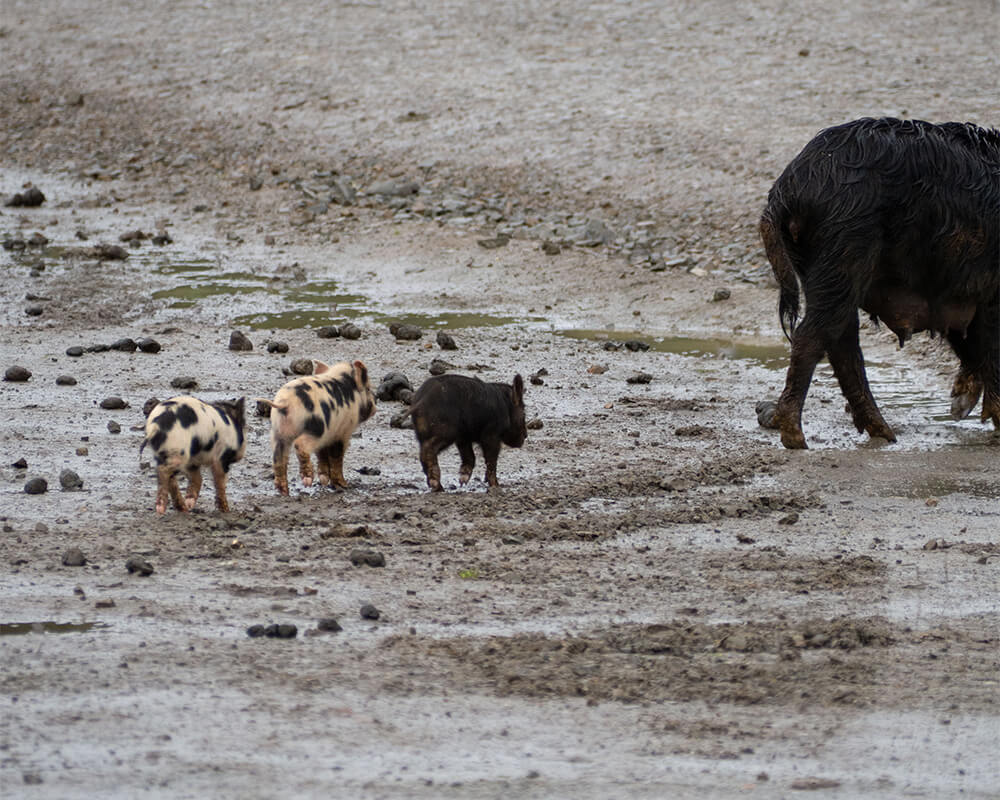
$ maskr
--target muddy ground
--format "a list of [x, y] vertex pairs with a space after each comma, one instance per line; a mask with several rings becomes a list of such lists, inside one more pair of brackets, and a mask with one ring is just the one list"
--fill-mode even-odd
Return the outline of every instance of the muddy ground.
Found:
[[[40, 208], [0, 208], [2, 291], [0, 367], [25, 366], [31, 380], [0, 383], [0, 654], [0, 782], [7, 797], [789, 797], [997, 797], [1000, 663], [997, 435], [973, 419], [956, 423], [946, 415], [954, 361], [935, 341], [912, 341], [901, 353], [889, 336], [866, 327], [863, 341], [875, 395], [899, 437], [891, 446], [855, 434], [829, 368], [820, 369], [805, 409], [808, 452], [788, 452], [756, 421], [755, 404], [781, 391], [786, 351], [755, 223], [771, 180], [817, 129], [858, 116], [886, 114], [998, 124], [998, 4], [923, 2], [876, 10], [866, 3], [437, 3], [3, 2], [0, 18], [0, 189], [5, 199], [31, 181], [47, 195]], [[230, 473], [231, 513], [214, 512], [210, 479], [193, 514], [154, 515], [155, 476], [139, 456], [144, 402], [178, 393], [170, 382], [187, 375], [205, 398], [272, 396], [295, 358], [364, 359], [376, 379], [400, 370], [417, 386], [435, 358], [489, 381], [528, 377], [529, 441], [500, 455], [501, 491], [457, 486], [457, 454], [442, 458], [448, 492], [426, 493], [411, 431], [389, 426], [401, 404], [383, 401], [346, 454], [351, 489], [273, 491], [266, 419], [250, 417], [247, 455]], [[250, 625], [295, 624], [295, 639], [248, 638]], [[96, 349], [127, 337], [155, 339], [159, 353]], [[397, 343], [386, 326], [393, 319], [420, 324], [422, 339]], [[352, 322], [361, 338], [318, 338], [319, 326]], [[357, 549], [380, 551], [385, 567], [351, 564]], [[228, 350], [234, 329], [250, 336], [252, 352]], [[138, 555], [155, 569], [146, 578], [125, 568]], [[61, 490], [64, 469], [78, 473], [82, 490]], [[100, 244], [122, 246], [126, 259], [101, 258]], [[459, 349], [440, 350], [436, 331], [452, 333]], [[62, 564], [71, 547], [83, 551], [84, 566]], [[23, 491], [33, 477], [48, 481], [43, 495]]]

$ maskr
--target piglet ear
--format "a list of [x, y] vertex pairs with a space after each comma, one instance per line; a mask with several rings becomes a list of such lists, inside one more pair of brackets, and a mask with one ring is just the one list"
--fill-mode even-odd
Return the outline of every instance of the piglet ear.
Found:
[[516, 374], [513, 381], [513, 387], [516, 399], [519, 403], [523, 404], [524, 385], [522, 377], [520, 374]]
[[358, 387], [364, 387], [368, 385], [369, 382], [367, 366], [361, 361], [357, 360], [353, 362], [354, 375]]
[[234, 401], [233, 403], [237, 410], [240, 415], [243, 415], [245, 407], [245, 397], [240, 397], [239, 399]]
[[313, 374], [320, 375], [331, 370], [330, 366], [323, 362], [313, 358]]

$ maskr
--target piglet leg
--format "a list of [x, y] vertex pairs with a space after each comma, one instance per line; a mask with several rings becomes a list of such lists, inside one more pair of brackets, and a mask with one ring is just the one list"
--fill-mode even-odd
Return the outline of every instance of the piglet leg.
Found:
[[475, 454], [471, 443], [465, 442], [457, 445], [461, 458], [461, 466], [459, 476], [459, 484], [463, 486], [468, 483], [472, 476], [475, 464]]
[[280, 494], [285, 495], [289, 494], [287, 474], [287, 466], [289, 453], [287, 443], [279, 441], [274, 443], [273, 456], [273, 468], [275, 485]]
[[309, 444], [300, 438], [294, 444], [294, 448], [299, 462], [300, 474], [304, 486], [309, 487], [313, 484], [314, 478], [314, 474], [311, 461], [312, 449]]
[[420, 452], [420, 459], [423, 470], [427, 478], [427, 484], [432, 491], [442, 491], [440, 469], [437, 458], [440, 448], [434, 439], [421, 443]]
[[200, 468], [187, 469], [189, 483], [185, 499], [185, 506], [187, 510], [191, 510], [195, 505], [201, 490], [202, 482], [202, 478]]
[[214, 460], [211, 466], [216, 498], [216, 506], [219, 511], [226, 512], [230, 511], [226, 493], [226, 481], [227, 475], [220, 462]]
[[486, 478], [488, 485], [492, 488], [496, 488], [500, 486], [497, 478], [497, 467], [498, 459], [501, 447], [499, 442], [489, 442], [485, 441], [481, 443], [486, 464]]

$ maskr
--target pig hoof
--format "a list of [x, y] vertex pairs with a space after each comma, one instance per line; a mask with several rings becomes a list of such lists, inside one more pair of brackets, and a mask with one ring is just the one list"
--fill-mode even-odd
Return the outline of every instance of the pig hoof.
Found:
[[165, 514], [166, 510], [166, 504], [158, 502], [155, 507], [156, 512], [159, 516]]
[[184, 506], [186, 510], [192, 510], [196, 503], [196, 498], [192, 497], [185, 498]]
[[320, 486], [326, 487], [332, 484], [331, 480], [325, 476], [320, 476], [319, 481]]
[[303, 477], [302, 480], [303, 486], [307, 487], [311, 487], [313, 483], [313, 479], [310, 477]]

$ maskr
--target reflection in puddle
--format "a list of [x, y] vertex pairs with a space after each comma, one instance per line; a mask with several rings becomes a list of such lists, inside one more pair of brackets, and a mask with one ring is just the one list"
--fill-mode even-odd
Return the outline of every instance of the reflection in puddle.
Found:
[[103, 629], [111, 626], [105, 623], [59, 623], [52, 621], [42, 622], [14, 623], [0, 623], [0, 636], [11, 635], [24, 635], [34, 633], [77, 633]]
[[545, 322], [543, 317], [517, 317], [465, 312], [443, 312], [436, 314], [412, 314], [394, 315], [376, 314], [374, 318], [377, 322], [386, 324], [393, 322], [431, 329], [444, 328], [448, 329], [502, 327], [508, 325]]
[[659, 337], [636, 333], [620, 331], [574, 329], [556, 331], [560, 335], [575, 339], [618, 342], [638, 341], [648, 345], [650, 350], [700, 358], [704, 357], [728, 360], [745, 360], [753, 362], [770, 369], [785, 369], [788, 365], [788, 348], [786, 344], [770, 345], [739, 343], [724, 339], [705, 339], [685, 337]]

